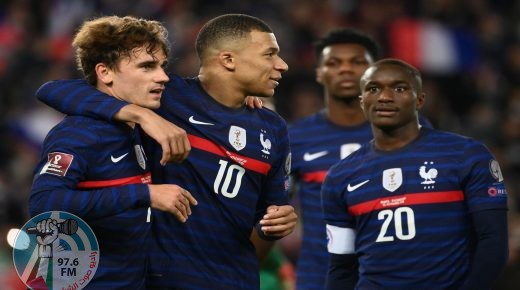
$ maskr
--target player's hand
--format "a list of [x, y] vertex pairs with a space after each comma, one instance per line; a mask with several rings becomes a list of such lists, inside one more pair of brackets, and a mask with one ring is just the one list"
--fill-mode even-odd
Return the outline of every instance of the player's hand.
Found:
[[184, 223], [192, 213], [191, 206], [197, 205], [196, 199], [192, 196], [190, 192], [174, 184], [149, 184], [150, 196], [150, 205], [152, 208], [171, 213], [180, 221]]
[[256, 109], [254, 108], [261, 109], [263, 106], [263, 102], [260, 98], [252, 96], [247, 96], [245, 100], [245, 102], [246, 106], [252, 109]]
[[266, 214], [262, 217], [264, 218], [259, 222], [262, 230], [266, 236], [283, 237], [293, 232], [297, 222], [297, 216], [293, 207], [289, 205], [285, 205], [281, 206], [272, 205], [267, 208]]
[[143, 111], [144, 115], [140, 118], [140, 124], [143, 130], [161, 146], [162, 150], [162, 156], [160, 161], [161, 165], [165, 165], [168, 162], [180, 162], [186, 159], [191, 149], [191, 146], [188, 139], [186, 131], [161, 117], [152, 111], [147, 109]]

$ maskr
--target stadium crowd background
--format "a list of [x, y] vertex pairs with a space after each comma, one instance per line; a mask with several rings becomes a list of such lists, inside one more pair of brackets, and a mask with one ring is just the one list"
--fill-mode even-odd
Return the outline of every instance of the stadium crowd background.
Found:
[[[28, 219], [26, 207], [27, 195], [30, 189], [34, 167], [39, 158], [40, 145], [49, 129], [64, 116], [41, 104], [34, 97], [35, 90], [47, 80], [82, 77], [76, 71], [70, 44], [72, 37], [79, 24], [86, 19], [102, 15], [131, 15], [162, 21], [168, 28], [173, 50], [170, 69], [184, 76], [194, 76], [199, 69], [193, 45], [199, 28], [209, 19], [222, 13], [247, 13], [261, 18], [272, 26], [281, 49], [281, 56], [289, 63], [289, 68], [275, 94], [274, 107], [289, 123], [323, 108], [321, 89], [314, 80], [314, 59], [312, 43], [331, 29], [340, 26], [354, 27], [372, 35], [382, 44], [383, 56], [401, 58], [417, 66], [423, 74], [428, 103], [422, 113], [438, 128], [471, 136], [485, 143], [499, 160], [506, 182], [510, 204], [510, 263], [497, 289], [518, 289], [520, 285], [520, 38], [520, 1], [510, 0], [268, 0], [261, 1], [218, 0], [1, 0], [0, 6], [0, 284], [2, 289], [24, 289], [12, 267], [12, 250], [6, 242], [7, 230], [21, 227]], [[295, 239], [288, 238], [285, 244], [287, 257], [294, 259]]]

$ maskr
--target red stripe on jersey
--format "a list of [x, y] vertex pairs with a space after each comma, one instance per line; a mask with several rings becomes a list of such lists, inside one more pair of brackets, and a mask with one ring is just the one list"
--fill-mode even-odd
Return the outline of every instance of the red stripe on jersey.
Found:
[[323, 183], [324, 180], [326, 176], [327, 172], [325, 169], [324, 171], [320, 171], [305, 173], [302, 175], [302, 179], [304, 182], [308, 182]]
[[188, 138], [192, 147], [215, 154], [223, 157], [227, 157], [231, 159], [245, 168], [256, 172], [262, 174], [267, 175], [267, 174], [271, 168], [271, 165], [265, 162], [250, 158], [245, 156], [230, 152], [225, 148], [216, 144], [212, 141], [188, 134]]
[[448, 191], [444, 192], [437, 192], [415, 193], [406, 194], [397, 196], [385, 197], [365, 202], [349, 207], [348, 209], [350, 213], [357, 216], [368, 213], [372, 211], [387, 208], [391, 208], [411, 205], [456, 202], [464, 200], [464, 195], [462, 191]]
[[83, 181], [78, 183], [77, 187], [85, 189], [110, 187], [126, 185], [133, 184], [149, 184], [152, 180], [151, 173], [147, 172], [146, 174], [140, 175], [111, 180], [91, 181]]

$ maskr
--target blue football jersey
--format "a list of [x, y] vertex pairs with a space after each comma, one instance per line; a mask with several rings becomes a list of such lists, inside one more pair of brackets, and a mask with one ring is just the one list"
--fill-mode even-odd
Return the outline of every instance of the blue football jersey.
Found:
[[[164, 93], [158, 114], [186, 130], [192, 147], [189, 157], [180, 164], [170, 164], [163, 167], [159, 163], [161, 151], [158, 145], [151, 153], [153, 182], [177, 184], [189, 190], [199, 202], [186, 223], [180, 223], [173, 215], [153, 210], [153, 241], [150, 253], [150, 287], [181, 289], [259, 289], [258, 262], [254, 247], [249, 238], [255, 224], [261, 219], [269, 205], [282, 205], [288, 203], [287, 189], [290, 166], [289, 145], [285, 121], [277, 114], [267, 109], [250, 110], [245, 107], [232, 109], [217, 102], [203, 91], [197, 79], [185, 79], [172, 75]], [[117, 100], [103, 96], [81, 81], [52, 82], [39, 90], [39, 97], [64, 112], [69, 113], [98, 116], [108, 119], [114, 114], [114, 108], [121, 107]], [[76, 102], [73, 108], [62, 105]], [[83, 98], [84, 102], [76, 99]]]
[[298, 185], [298, 195], [300, 202], [300, 214], [303, 227], [302, 242], [297, 262], [297, 289], [324, 289], [329, 255], [327, 249], [327, 243], [325, 225], [321, 208], [320, 191], [327, 172], [331, 166], [361, 147], [362, 144], [367, 143], [372, 139], [370, 124], [366, 122], [356, 126], [341, 126], [331, 123], [326, 116], [324, 110], [294, 123], [289, 128], [289, 132], [293, 163], [292, 168], [293, 179]]
[[[469, 271], [475, 235], [472, 231], [471, 212], [507, 208], [507, 195], [498, 163], [486, 147], [472, 139], [453, 134], [426, 128], [422, 128], [418, 138], [400, 150], [385, 152], [376, 150], [371, 142], [338, 163], [331, 168], [322, 187], [322, 202], [326, 224], [334, 227], [355, 229], [355, 251], [359, 261], [359, 274], [358, 289], [459, 289], [464, 283]], [[333, 235], [328, 232], [330, 249], [343, 242], [333, 239]]]
[[94, 276], [85, 289], [145, 289], [145, 281], [148, 240], [151, 230], [150, 216], [148, 208], [150, 203], [148, 185], [151, 181], [151, 174], [141, 142], [138, 126], [133, 129], [125, 124], [112, 124], [108, 122], [80, 116], [68, 116], [51, 130], [44, 141], [41, 159], [36, 168], [34, 180], [29, 200], [29, 211], [32, 216], [48, 211], [64, 211], [77, 215], [89, 224], [97, 238], [99, 246], [99, 264]]

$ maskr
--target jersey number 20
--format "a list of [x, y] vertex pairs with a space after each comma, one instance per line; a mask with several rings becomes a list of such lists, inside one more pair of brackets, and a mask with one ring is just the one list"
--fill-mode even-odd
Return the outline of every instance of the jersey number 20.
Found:
[[[394, 241], [394, 236], [387, 234], [388, 229], [393, 219], [395, 231], [395, 237], [400, 240], [409, 240], [415, 237], [416, 233], [415, 224], [414, 211], [409, 207], [400, 207], [395, 209], [395, 211], [388, 209], [383, 210], [378, 213], [378, 220], [384, 220], [379, 234], [377, 238], [376, 242], [385, 242]], [[408, 233], [405, 233], [403, 229], [403, 222], [406, 222], [406, 226], [408, 229]]]

